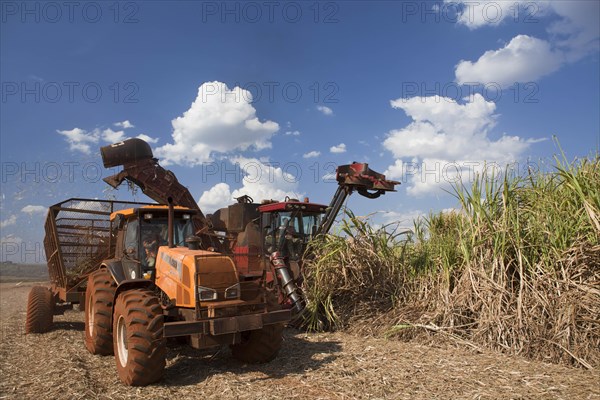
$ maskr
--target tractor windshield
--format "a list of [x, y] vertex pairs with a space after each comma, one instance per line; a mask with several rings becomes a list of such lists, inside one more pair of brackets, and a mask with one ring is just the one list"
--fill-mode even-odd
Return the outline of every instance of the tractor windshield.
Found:
[[271, 222], [268, 227], [265, 237], [265, 251], [269, 254], [277, 250], [281, 251], [285, 257], [289, 257], [292, 260], [299, 260], [304, 252], [306, 245], [316, 232], [322, 217], [322, 213], [311, 213], [299, 211], [282, 211], [271, 214]]
[[283, 219], [291, 219], [288, 227], [290, 227], [299, 235], [304, 238], [308, 238], [310, 236], [315, 233], [320, 220], [322, 214], [308, 214], [297, 212], [281, 212], [280, 215], [284, 223]]
[[[141, 227], [141, 239], [142, 249], [141, 260], [143, 264], [151, 268], [155, 266], [157, 252], [160, 246], [166, 246], [168, 243], [168, 221], [167, 217], [143, 217]], [[173, 222], [174, 232], [174, 245], [179, 246], [184, 245], [186, 238], [193, 235], [193, 226], [191, 218], [175, 218]]]

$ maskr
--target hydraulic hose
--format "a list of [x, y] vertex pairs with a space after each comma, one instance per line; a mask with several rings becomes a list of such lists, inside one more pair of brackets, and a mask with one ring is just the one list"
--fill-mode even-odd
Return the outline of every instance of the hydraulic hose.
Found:
[[294, 280], [291, 272], [284, 260], [282, 255], [278, 250], [270, 255], [270, 260], [273, 266], [280, 289], [290, 301], [292, 305], [292, 310], [295, 315], [300, 314], [304, 309], [307, 304]]

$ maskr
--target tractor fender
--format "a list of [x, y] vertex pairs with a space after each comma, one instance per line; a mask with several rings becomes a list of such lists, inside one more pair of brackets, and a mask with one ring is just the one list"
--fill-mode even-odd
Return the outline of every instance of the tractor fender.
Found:
[[127, 280], [122, 280], [118, 285], [115, 295], [115, 300], [121, 292], [135, 288], [148, 288], [153, 286], [154, 282], [150, 280], [144, 279], [131, 279]]
[[109, 272], [113, 278], [117, 285], [126, 280], [121, 261], [116, 259], [114, 260], [108, 260], [104, 261], [102, 267], [106, 268]]
[[131, 279], [127, 280], [123, 280], [119, 283], [115, 292], [114, 299], [112, 305], [112, 310], [111, 315], [114, 315], [114, 308], [118, 297], [120, 293], [131, 289], [138, 288], [149, 288], [153, 286], [155, 282], [145, 279]]
[[116, 260], [107, 260], [103, 263], [101, 268], [106, 268], [109, 272], [116, 283], [117, 284], [117, 288], [115, 292], [113, 304], [113, 312], [114, 310], [114, 305], [119, 294], [124, 291], [134, 288], [147, 288], [153, 286], [154, 282], [150, 280], [144, 279], [126, 279], [122, 264], [120, 260], [114, 259]]

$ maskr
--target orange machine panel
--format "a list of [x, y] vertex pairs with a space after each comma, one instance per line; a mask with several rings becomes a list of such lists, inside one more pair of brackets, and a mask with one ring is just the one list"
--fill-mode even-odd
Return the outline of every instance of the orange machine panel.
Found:
[[[156, 266], [156, 285], [179, 307], [195, 307], [196, 284], [208, 288], [216, 290], [218, 293], [239, 282], [238, 275], [233, 260], [229, 257], [213, 252], [202, 250], [191, 250], [185, 247], [170, 248], [166, 246], [161, 246], [158, 251]], [[194, 280], [197, 272], [198, 282]]]

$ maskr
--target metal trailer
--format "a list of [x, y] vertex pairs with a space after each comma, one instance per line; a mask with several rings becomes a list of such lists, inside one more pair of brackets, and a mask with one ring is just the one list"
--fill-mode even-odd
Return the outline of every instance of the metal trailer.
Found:
[[51, 286], [51, 291], [56, 303], [66, 303], [75, 304], [79, 302], [81, 309], [85, 303], [85, 285], [87, 281], [87, 276], [99, 268], [102, 261], [114, 257], [115, 243], [115, 237], [110, 219], [111, 213], [125, 209], [151, 205], [155, 203], [146, 203], [78, 198], [71, 198], [49, 207], [45, 223], [45, 234], [44, 243]]

